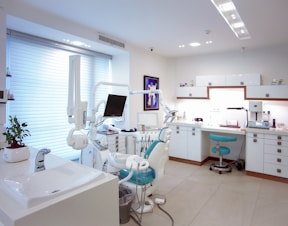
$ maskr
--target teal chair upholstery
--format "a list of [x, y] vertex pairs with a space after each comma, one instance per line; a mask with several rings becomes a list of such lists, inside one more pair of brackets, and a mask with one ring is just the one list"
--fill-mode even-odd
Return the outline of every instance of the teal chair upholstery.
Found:
[[217, 154], [218, 152], [219, 156], [219, 161], [217, 162], [212, 163], [210, 166], [210, 170], [215, 170], [219, 172], [220, 175], [223, 171], [231, 172], [232, 170], [232, 166], [227, 163], [223, 162], [223, 157], [224, 155], [228, 155], [230, 152], [230, 148], [220, 145], [224, 142], [233, 142], [237, 140], [237, 137], [235, 136], [228, 136], [212, 134], [209, 134], [209, 139], [215, 142], [215, 146], [212, 147], [212, 153]]
[[[159, 132], [157, 140], [153, 141], [144, 154], [144, 158], [148, 160], [150, 165], [147, 169], [148, 170], [140, 171], [134, 171], [132, 177], [128, 181], [134, 184], [141, 185], [151, 184], [157, 176], [158, 172], [163, 170], [164, 170], [165, 163], [168, 159], [168, 157], [166, 161], [165, 157], [165, 153], [168, 155], [167, 150], [165, 151], [167, 145], [166, 145], [170, 138], [170, 130], [168, 127], [164, 127]], [[150, 157], [154, 151], [163, 153], [163, 155], [161, 154], [154, 161], [161, 163], [161, 161], [165, 162], [160, 166], [160, 171], [157, 166], [151, 162]], [[119, 178], [122, 179], [126, 178], [129, 175], [130, 171], [129, 169], [121, 169], [119, 172]], [[160, 160], [163, 158], [164, 156], [164, 160]], [[162, 174], [161, 172], [159, 173]]]

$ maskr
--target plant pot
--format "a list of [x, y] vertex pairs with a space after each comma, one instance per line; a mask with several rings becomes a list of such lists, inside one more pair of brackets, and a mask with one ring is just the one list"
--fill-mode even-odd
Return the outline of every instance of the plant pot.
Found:
[[30, 155], [29, 147], [25, 146], [24, 147], [16, 148], [4, 148], [3, 157], [4, 161], [12, 163], [17, 162], [23, 161], [29, 159]]

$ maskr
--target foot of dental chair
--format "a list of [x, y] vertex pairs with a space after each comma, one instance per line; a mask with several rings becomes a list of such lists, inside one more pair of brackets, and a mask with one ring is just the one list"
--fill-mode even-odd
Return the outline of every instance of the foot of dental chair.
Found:
[[214, 170], [219, 172], [219, 174], [222, 174], [222, 172], [232, 172], [232, 168], [228, 163], [222, 162], [222, 164], [218, 163], [220, 162], [214, 162], [216, 163], [212, 163], [210, 166], [210, 170]]
[[145, 205], [140, 206], [136, 209], [134, 209], [137, 213], [141, 214], [142, 213], [147, 213], [152, 212], [154, 207], [154, 203], [151, 199], [147, 198], [146, 197], [144, 204]]

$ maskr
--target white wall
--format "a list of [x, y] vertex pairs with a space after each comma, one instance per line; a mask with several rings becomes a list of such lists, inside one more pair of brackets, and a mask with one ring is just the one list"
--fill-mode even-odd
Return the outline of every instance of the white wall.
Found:
[[[139, 49], [131, 46], [129, 50], [130, 54], [130, 90], [143, 90], [144, 86], [143, 83], [144, 75], [155, 77], [159, 77], [159, 88], [162, 92], [163, 101], [169, 105], [169, 92], [171, 89], [170, 83], [168, 81], [172, 79], [170, 74], [169, 74], [167, 69], [168, 61], [166, 58], [159, 56], [153, 52], [152, 53], [149, 49], [145, 50]], [[144, 112], [143, 99], [143, 95], [131, 95], [130, 100], [131, 126], [136, 128], [137, 124], [137, 112]], [[161, 106], [159, 112], [158, 110], [159, 116], [158, 120], [161, 127], [163, 118], [163, 112]], [[172, 86], [172, 87], [174, 91], [174, 86]]]
[[[284, 46], [277, 46], [251, 50], [246, 50], [243, 52], [231, 52], [190, 57], [186, 57], [175, 59], [170, 64], [174, 63], [174, 73], [176, 81], [176, 85], [178, 86], [180, 82], [189, 82], [193, 79], [195, 85], [195, 77], [198, 75], [224, 75], [246, 73], [260, 73], [262, 77], [262, 85], [266, 85], [271, 84], [272, 78], [283, 79], [285, 84], [288, 85], [288, 45]], [[237, 117], [243, 124], [243, 118], [240, 113], [230, 112], [228, 117], [226, 113], [226, 107], [243, 107], [248, 107], [248, 101], [244, 101], [244, 97], [239, 99], [239, 95], [232, 96], [228, 94], [220, 99], [203, 100], [181, 100], [175, 101], [176, 107], [179, 111], [180, 116], [185, 110], [188, 118], [197, 117], [203, 117], [206, 122], [210, 122], [211, 116], [215, 122], [224, 121], [223, 114], [227, 119]], [[285, 101], [263, 101], [263, 111], [271, 110], [271, 118], [275, 118], [277, 123], [283, 123], [288, 127], [288, 118], [286, 113], [288, 112], [288, 103]], [[231, 101], [236, 100], [233, 106]], [[226, 104], [230, 102], [230, 106]]]
[[278, 46], [252, 50], [247, 49], [243, 52], [239, 51], [197, 56], [179, 58], [175, 60], [175, 73], [177, 76], [177, 83], [193, 80], [195, 81], [195, 76], [200, 75], [215, 75], [249, 73], [260, 73], [262, 76], [262, 84], [271, 84], [271, 79], [276, 78], [283, 78], [288, 85], [288, 45], [285, 46]]

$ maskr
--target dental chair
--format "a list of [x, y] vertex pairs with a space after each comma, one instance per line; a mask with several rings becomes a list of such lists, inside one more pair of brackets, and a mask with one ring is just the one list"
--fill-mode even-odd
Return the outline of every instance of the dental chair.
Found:
[[209, 139], [217, 143], [212, 148], [212, 153], [216, 154], [217, 152], [219, 155], [219, 161], [211, 164], [210, 166], [210, 170], [215, 170], [219, 172], [219, 174], [223, 174], [221, 173], [225, 171], [228, 172], [232, 172], [232, 168], [229, 164], [224, 162], [223, 160], [223, 156], [226, 155], [228, 155], [230, 152], [230, 148], [229, 148], [225, 146], [221, 145], [221, 143], [226, 142], [232, 142], [237, 140], [237, 137], [235, 136], [226, 136], [213, 134], [209, 134]]
[[[157, 188], [159, 181], [164, 175], [165, 167], [169, 157], [168, 152], [171, 130], [169, 127], [164, 127], [159, 131], [158, 139], [153, 142], [145, 152], [143, 158], [148, 161], [149, 167], [142, 170], [137, 170], [131, 169], [134, 172], [130, 172], [130, 169], [123, 169], [119, 170], [119, 178], [125, 181], [122, 184], [132, 190], [132, 192], [135, 196], [136, 201], [142, 200], [142, 206], [139, 206], [138, 210], [135, 211], [142, 213], [151, 212], [154, 205], [153, 201], [148, 198]], [[129, 178], [126, 182], [125, 180], [128, 176]], [[133, 175], [129, 177], [129, 174]]]

